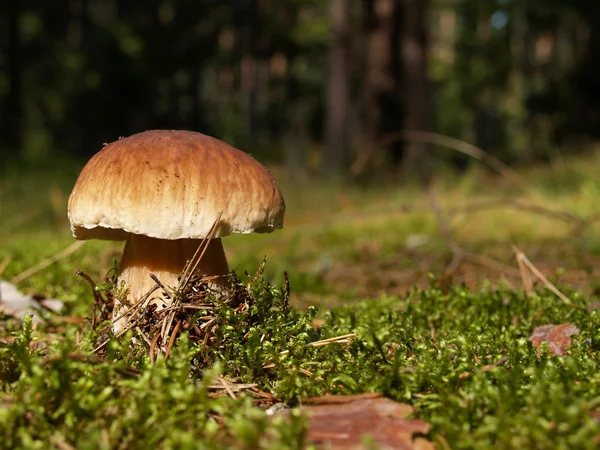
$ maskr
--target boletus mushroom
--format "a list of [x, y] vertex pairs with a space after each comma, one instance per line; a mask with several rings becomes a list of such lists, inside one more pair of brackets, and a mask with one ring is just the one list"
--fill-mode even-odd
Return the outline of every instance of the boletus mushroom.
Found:
[[[187, 261], [191, 259], [204, 238], [211, 238], [196, 271], [197, 275], [216, 276], [213, 283], [223, 285], [229, 270], [221, 239], [233, 233], [268, 233], [283, 226], [285, 207], [283, 196], [268, 170], [249, 155], [221, 141], [197, 132], [174, 130], [151, 130], [120, 139], [107, 145], [90, 159], [81, 171], [69, 199], [68, 212], [73, 237], [79, 239], [126, 240], [118, 273], [118, 283], [124, 282], [128, 292], [127, 303], [116, 302], [113, 317], [124, 317], [115, 322], [113, 330], [118, 333], [126, 324], [125, 311], [149, 292], [155, 284], [150, 275], [154, 273], [165, 287], [175, 287]], [[169, 305], [168, 299], [158, 295], [148, 300], [161, 308]]]

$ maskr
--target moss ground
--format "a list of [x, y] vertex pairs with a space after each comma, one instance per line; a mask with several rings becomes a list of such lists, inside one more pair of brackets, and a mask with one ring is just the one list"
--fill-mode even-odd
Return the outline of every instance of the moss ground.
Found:
[[[58, 316], [49, 314], [41, 324], [21, 323], [7, 317], [0, 318], [0, 448], [231, 448], [303, 448], [307, 421], [302, 415], [294, 415], [291, 424], [265, 414], [261, 403], [277, 401], [293, 407], [306, 397], [334, 393], [384, 392], [386, 396], [415, 406], [415, 416], [433, 424], [429, 437], [441, 448], [596, 448], [600, 443], [600, 310], [596, 309], [600, 247], [597, 224], [588, 218], [598, 211], [600, 185], [594, 178], [598, 164], [593, 156], [558, 168], [521, 171], [533, 188], [524, 193], [476, 168], [460, 179], [448, 174], [439, 181], [438, 194], [446, 225], [461, 248], [478, 258], [465, 259], [450, 278], [443, 275], [453, 256], [428, 205], [427, 194], [411, 187], [348, 187], [314, 183], [283, 185], [289, 212], [285, 229], [272, 235], [231, 237], [225, 243], [231, 265], [246, 284], [245, 270], [254, 274], [266, 254], [268, 270], [252, 287], [251, 323], [223, 305], [219, 337], [208, 350], [184, 337], [177, 342], [170, 357], [153, 363], [128, 337], [110, 342], [101, 358], [92, 353], [98, 336], [89, 323], [93, 298], [89, 285], [73, 273], [79, 268], [99, 282], [118, 259], [121, 245], [95, 241], [18, 283], [21, 290], [64, 300], [66, 309]], [[52, 171], [20, 172], [14, 168], [0, 181], [0, 263], [8, 261], [1, 278], [9, 280], [72, 243], [64, 211], [69, 188], [78, 172], [70, 167]], [[545, 346], [540, 353], [528, 340], [536, 325], [570, 323], [580, 329], [565, 357], [553, 356]], [[571, 301], [570, 306], [539, 284], [529, 297], [524, 290], [511, 245], [517, 245]], [[234, 383], [254, 384], [262, 399], [248, 391], [229, 396], [216, 389], [221, 376]], [[352, 342], [313, 347], [310, 342], [353, 333]], [[284, 305], [283, 271], [289, 272], [292, 291], [289, 308]], [[211, 365], [199, 360], [209, 352]]]

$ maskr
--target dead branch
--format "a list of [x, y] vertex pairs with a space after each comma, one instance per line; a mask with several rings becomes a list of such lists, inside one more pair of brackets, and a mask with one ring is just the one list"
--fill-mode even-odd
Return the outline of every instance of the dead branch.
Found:
[[374, 156], [378, 149], [384, 148], [398, 141], [408, 141], [435, 145], [451, 149], [471, 157], [487, 165], [525, 191], [533, 191], [531, 184], [526, 180], [516, 171], [495, 157], [476, 146], [466, 142], [447, 136], [431, 132], [408, 130], [403, 130], [386, 135], [375, 145], [371, 146], [370, 151], [359, 153], [358, 157], [350, 169], [350, 173], [354, 178], [362, 174]]
[[[455, 239], [440, 206], [434, 183], [432, 182], [429, 187], [428, 192], [429, 204], [437, 223], [441, 234], [452, 254], [452, 260], [446, 268], [444, 272], [444, 277], [448, 278], [454, 275], [458, 269], [465, 261], [469, 261], [478, 265], [492, 269], [501, 273], [509, 274], [513, 276], [518, 276], [519, 272], [512, 268], [495, 259], [469, 252], [462, 247]], [[485, 205], [480, 202], [479, 206]]]
[[486, 210], [500, 208], [507, 208], [542, 216], [570, 223], [576, 226], [586, 222], [586, 219], [566, 211], [550, 209], [539, 205], [523, 202], [518, 200], [504, 199], [499, 199], [495, 200], [481, 201], [465, 205], [448, 209], [448, 214], [453, 215], [462, 213], [467, 214]]

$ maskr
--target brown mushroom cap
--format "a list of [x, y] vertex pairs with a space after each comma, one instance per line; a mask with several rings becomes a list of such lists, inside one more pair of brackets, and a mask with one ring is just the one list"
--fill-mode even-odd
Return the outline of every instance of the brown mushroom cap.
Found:
[[94, 239], [125, 240], [130, 233], [163, 239], [205, 238], [221, 212], [222, 215], [212, 238], [219, 238], [235, 233], [270, 232], [283, 226], [285, 204], [281, 192], [267, 169], [249, 155], [221, 141], [197, 132], [170, 130], [153, 130], [136, 134], [109, 144], [91, 158], [82, 170], [69, 199], [68, 212], [73, 236], [80, 240]]

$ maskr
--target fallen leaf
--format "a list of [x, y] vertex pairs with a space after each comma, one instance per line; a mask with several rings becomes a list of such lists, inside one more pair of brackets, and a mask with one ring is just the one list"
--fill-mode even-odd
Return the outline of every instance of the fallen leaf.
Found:
[[47, 309], [58, 312], [62, 309], [63, 305], [62, 301], [55, 299], [42, 299], [38, 301], [31, 295], [25, 294], [19, 291], [15, 285], [4, 280], [0, 280], [0, 312], [6, 315], [20, 319], [22, 319], [28, 314], [33, 315], [34, 321], [39, 321], [40, 317], [37, 312], [43, 309]]
[[[540, 326], [535, 328], [529, 340], [534, 347], [540, 347], [545, 340], [548, 344], [549, 351], [556, 356], [564, 356], [566, 351], [571, 346], [571, 336], [579, 334], [579, 330], [573, 325], [568, 323], [566, 324], [554, 325], [552, 324]], [[541, 349], [537, 351], [541, 354]]]
[[[415, 434], [425, 434], [429, 432], [431, 425], [421, 420], [408, 418], [414, 411], [412, 406], [400, 403], [384, 397], [380, 393], [343, 396], [331, 395], [304, 400], [300, 410], [308, 414], [311, 419], [306, 440], [319, 448], [356, 450], [369, 448], [365, 444], [363, 439], [368, 435], [379, 449], [420, 450], [428, 450], [435, 449], [435, 445], [423, 437], [414, 437]], [[281, 414], [288, 414], [287, 410]]]

